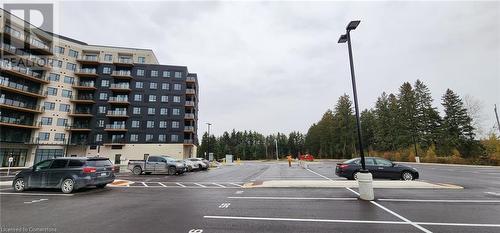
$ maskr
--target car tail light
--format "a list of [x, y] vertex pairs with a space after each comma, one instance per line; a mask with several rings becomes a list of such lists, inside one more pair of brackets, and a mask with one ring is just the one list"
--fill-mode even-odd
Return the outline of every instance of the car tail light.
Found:
[[94, 167], [84, 167], [83, 169], [83, 173], [94, 173], [96, 172], [96, 168]]
[[347, 164], [342, 164], [338, 166], [340, 167], [338, 168], [343, 169], [347, 168], [350, 166]]

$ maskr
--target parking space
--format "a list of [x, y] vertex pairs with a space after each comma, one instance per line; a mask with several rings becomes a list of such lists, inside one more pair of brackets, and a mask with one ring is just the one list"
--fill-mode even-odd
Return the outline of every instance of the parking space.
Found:
[[242, 182], [134, 182], [125, 186], [112, 186], [115, 187], [129, 188], [132, 187], [153, 188], [157, 187], [158, 188], [241, 188], [244, 183]]

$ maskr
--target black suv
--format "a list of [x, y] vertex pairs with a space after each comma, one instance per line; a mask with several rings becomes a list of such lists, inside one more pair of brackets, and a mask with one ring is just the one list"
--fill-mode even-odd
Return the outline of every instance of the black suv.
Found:
[[110, 160], [106, 158], [65, 157], [60, 158], [45, 160], [38, 163], [28, 169], [23, 170], [16, 175], [12, 184], [15, 191], [20, 192], [32, 188], [60, 188], [65, 193], [70, 193], [80, 188], [90, 186], [95, 186], [99, 188], [103, 188], [108, 184], [113, 182], [115, 178], [114, 172], [114, 168]]

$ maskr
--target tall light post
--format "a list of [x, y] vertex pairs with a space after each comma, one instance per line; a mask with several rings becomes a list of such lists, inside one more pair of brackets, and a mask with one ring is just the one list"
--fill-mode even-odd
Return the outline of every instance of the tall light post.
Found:
[[206, 157], [207, 161], [209, 159], [210, 151], [210, 127], [213, 124], [209, 123], [206, 123], [208, 128], [208, 136], [207, 151], [207, 159]]
[[360, 121], [357, 94], [352, 51], [350, 33], [351, 31], [356, 29], [360, 22], [359, 20], [355, 21], [352, 21], [347, 25], [346, 30], [346, 34], [341, 35], [337, 43], [343, 43], [347, 42], [349, 55], [351, 77], [353, 90], [357, 128], [358, 143], [361, 160], [362, 170], [357, 174], [358, 186], [359, 186], [360, 198], [364, 200], [374, 200], [373, 185], [373, 178], [371, 173], [366, 169], [363, 148], [361, 132], [361, 125]]

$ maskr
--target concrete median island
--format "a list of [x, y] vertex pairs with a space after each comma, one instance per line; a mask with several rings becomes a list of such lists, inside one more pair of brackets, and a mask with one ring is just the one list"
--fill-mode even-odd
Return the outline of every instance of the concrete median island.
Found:
[[[269, 181], [260, 181], [250, 182], [243, 185], [244, 188], [358, 188], [358, 181], [347, 181], [313, 180], [271, 180]], [[463, 189], [463, 187], [451, 184], [435, 183], [431, 183], [423, 181], [380, 181], [376, 180], [372, 182], [374, 188], [385, 188], [408, 189]]]

